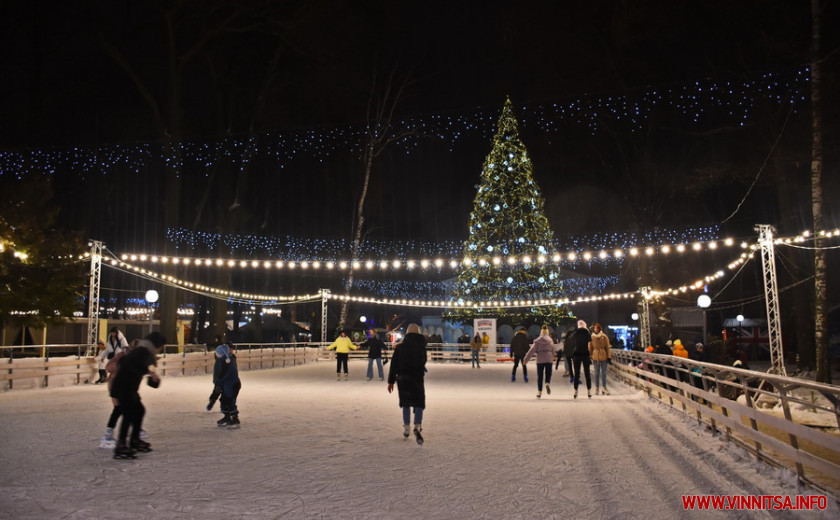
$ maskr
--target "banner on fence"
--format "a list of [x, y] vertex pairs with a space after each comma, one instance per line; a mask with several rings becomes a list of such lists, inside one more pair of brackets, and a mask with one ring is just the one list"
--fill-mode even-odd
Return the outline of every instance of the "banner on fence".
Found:
[[474, 319], [474, 328], [475, 334], [481, 336], [487, 352], [495, 352], [496, 350], [497, 339], [496, 326], [496, 319], [484, 318], [486, 319]]

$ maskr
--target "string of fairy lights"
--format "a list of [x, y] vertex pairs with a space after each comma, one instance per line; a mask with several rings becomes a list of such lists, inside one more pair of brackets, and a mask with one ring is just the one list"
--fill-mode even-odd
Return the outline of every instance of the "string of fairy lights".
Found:
[[[257, 160], [265, 162], [267, 167], [284, 168], [301, 156], [322, 162], [339, 153], [360, 154], [368, 129], [364, 123], [337, 127], [266, 133], [258, 137], [226, 137], [210, 142], [189, 141], [156, 143], [114, 144], [84, 147], [0, 151], [0, 173], [21, 177], [31, 174], [71, 173], [77, 176], [141, 173], [149, 167], [163, 167], [178, 176], [188, 166], [208, 177], [213, 166], [221, 161], [234, 161], [242, 168]], [[525, 104], [517, 107], [522, 128], [552, 136], [572, 127], [578, 127], [591, 134], [600, 133], [607, 120], [626, 125], [631, 132], [641, 131], [654, 111], [669, 108], [693, 124], [699, 125], [705, 120], [724, 120], [735, 125], [745, 125], [756, 106], [767, 101], [790, 105], [795, 110], [806, 105], [809, 67], [799, 67], [787, 71], [766, 73], [751, 79], [709, 79], [660, 87], [649, 87], [622, 94], [597, 96], [586, 95], [558, 102]], [[494, 135], [497, 107], [479, 107], [458, 113], [418, 115], [394, 121], [394, 135], [403, 136], [393, 143], [395, 149], [409, 155], [431, 136], [449, 144], [450, 152], [460, 142], [471, 135], [486, 139]]]
[[481, 255], [450, 258], [421, 258], [397, 259], [378, 257], [362, 259], [351, 259], [333, 258], [326, 260], [315, 259], [299, 260], [271, 259], [244, 259], [174, 256], [133, 253], [126, 253], [119, 255], [122, 261], [158, 264], [256, 269], [317, 270], [335, 271], [360, 270], [373, 271], [430, 270], [456, 270], [463, 267], [507, 266], [512, 267], [540, 263], [569, 264], [646, 256], [677, 254], [690, 252], [715, 251], [721, 248], [730, 248], [738, 244], [743, 248], [750, 247], [746, 241], [737, 242], [734, 238], [724, 238], [719, 240], [699, 241], [691, 243], [663, 244], [644, 246], [619, 247], [610, 250], [590, 251], [570, 251], [513, 255]]
[[[167, 240], [177, 248], [187, 250], [215, 250], [222, 248], [234, 254], [251, 256], [259, 254], [295, 261], [325, 261], [346, 256], [352, 248], [352, 241], [348, 239], [304, 238], [290, 236], [278, 237], [251, 235], [210, 233], [177, 228], [169, 228], [166, 235]], [[597, 255], [591, 255], [588, 261], [616, 259], [616, 255], [600, 255], [600, 251], [641, 248], [640, 244], [691, 244], [717, 241], [720, 236], [719, 225], [684, 229], [662, 229], [646, 232], [618, 232], [558, 237], [552, 243], [555, 251], [582, 252], [572, 258], [582, 260], [584, 251], [599, 251]], [[410, 256], [432, 258], [455, 258], [463, 253], [463, 241], [377, 240], [368, 239], [359, 244], [358, 254], [359, 258], [368, 257], [407, 260]]]
[[[127, 261], [133, 255], [122, 255], [123, 260], [115, 257], [103, 259], [103, 265], [107, 265], [135, 275], [215, 298], [219, 298], [246, 303], [258, 303], [262, 305], [278, 305], [319, 300], [323, 297], [334, 300], [415, 307], [482, 309], [570, 305], [583, 302], [616, 300], [638, 296], [641, 292], [617, 293], [604, 294], [599, 292], [572, 298], [536, 299], [525, 300], [477, 302], [404, 298], [388, 298], [367, 296], [328, 294], [307, 294], [294, 296], [260, 295], [223, 290], [183, 280], [135, 265]], [[135, 255], [137, 260], [163, 264], [195, 266], [238, 267], [270, 269], [277, 268], [277, 263], [270, 261], [219, 259], [192, 259], [146, 255]], [[725, 269], [719, 269], [690, 283], [666, 289], [651, 290], [641, 295], [649, 299], [680, 295], [692, 290], [702, 290], [709, 284], [725, 276]], [[682, 247], [665, 244], [647, 247], [644, 251], [638, 250], [628, 256], [680, 253], [690, 250], [699, 251], [713, 251], [719, 249], [708, 243]], [[743, 264], [754, 257], [759, 245], [755, 243], [740, 242], [741, 254], [726, 266], [730, 270], [739, 269]], [[777, 245], [796, 245], [814, 239], [814, 234], [807, 230], [795, 236], [776, 237], [773, 242]], [[816, 236], [822, 239], [840, 238], [840, 228], [819, 231]], [[394, 266], [385, 260], [375, 261], [370, 259], [369, 269], [387, 269]], [[445, 267], [446, 263], [441, 258], [439, 262], [427, 261], [416, 266], [427, 269]], [[327, 268], [327, 263], [313, 262], [305, 268]], [[338, 261], [333, 264], [333, 268], [347, 269], [351, 264]], [[723, 239], [723, 245], [732, 247], [735, 240]], [[513, 264], [526, 263], [526, 257], [512, 260]], [[293, 269], [304, 267], [294, 263]], [[395, 268], [403, 267], [400, 262]], [[356, 267], [362, 267], [361, 261]]]

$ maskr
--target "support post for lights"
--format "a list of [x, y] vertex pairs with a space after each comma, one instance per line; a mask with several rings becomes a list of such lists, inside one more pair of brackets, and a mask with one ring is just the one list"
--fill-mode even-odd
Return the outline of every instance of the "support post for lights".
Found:
[[736, 317], [736, 321], [738, 322], [739, 332], [738, 334], [737, 349], [740, 356], [741, 349], [742, 331], [742, 325], [745, 318], [743, 314], [739, 314]]
[[93, 356], [98, 337], [99, 314], [100, 308], [100, 297], [101, 269], [103, 242], [93, 240], [89, 242], [91, 247], [90, 254], [91, 259], [89, 281], [88, 318], [87, 331], [88, 349], [85, 356]]
[[157, 291], [153, 289], [151, 289], [145, 292], [145, 300], [149, 303], [149, 333], [153, 332], [153, 304], [158, 301], [159, 295]]
[[650, 312], [648, 299], [651, 288], [650, 286], [639, 287], [639, 291], [641, 295], [641, 300], [640, 305], [641, 309], [640, 324], [640, 329], [642, 348], [643, 349], [652, 344], [650, 334]]
[[765, 298], [766, 304], [768, 335], [771, 363], [770, 373], [786, 376], [786, 370], [784, 364], [781, 339], [781, 326], [778, 308], [778, 292], [775, 265], [774, 252], [773, 225], [756, 225], [755, 229], [759, 232], [759, 242], [762, 261]]
[[706, 313], [708, 308], [711, 304], [711, 298], [706, 294], [702, 294], [698, 296], [696, 304], [702, 309], [703, 317], [703, 325], [702, 342], [705, 346], [708, 344], [707, 337], [707, 318]]
[[321, 343], [326, 343], [327, 339], [326, 333], [327, 329], [327, 304], [330, 294], [330, 289], [320, 289], [319, 292], [321, 296]]

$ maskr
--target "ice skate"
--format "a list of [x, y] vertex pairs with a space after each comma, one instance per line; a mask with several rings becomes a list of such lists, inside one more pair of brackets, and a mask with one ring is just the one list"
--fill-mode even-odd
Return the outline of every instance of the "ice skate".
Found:
[[136, 454], [134, 450], [126, 446], [122, 443], [120, 443], [115, 447], [113, 458], [116, 459], [137, 459]]
[[573, 398], [576, 399], [578, 395], [578, 392], [576, 388], [574, 392]]
[[590, 398], [591, 400], [592, 395], [590, 390], [588, 390], [587, 393], [588, 398]]
[[546, 383], [545, 386], [546, 392], [549, 396], [551, 393], [551, 391], [549, 383]]
[[233, 415], [235, 416], [232, 416], [228, 424], [227, 425], [227, 429], [239, 429], [241, 426], [240, 419], [239, 421], [238, 415]]
[[341, 374], [339, 373], [337, 373], [337, 380], [340, 381], [341, 379]]
[[417, 444], [421, 446], [424, 442], [424, 440], [421, 434], [422, 429], [422, 425], [415, 425], [413, 432], [415, 436]]
[[599, 387], [596, 387], [595, 391], [595, 395], [599, 395], [600, 394], [600, 390]]
[[610, 393], [605, 386], [603, 390], [603, 395], [610, 395]]
[[515, 375], [512, 375], [511, 378], [511, 382], [515, 382], [516, 378]]
[[405, 424], [404, 427], [404, 431], [403, 436], [404, 434], [404, 439], [407, 439], [410, 435], [410, 426], [409, 424]]
[[220, 427], [225, 427], [229, 425], [231, 420], [230, 414], [226, 413], [225, 413], [224, 417], [218, 421], [217, 422], [217, 426]]
[[139, 439], [132, 439], [130, 445], [131, 449], [137, 452], [147, 453], [152, 451], [150, 444], [138, 438]]
[[346, 372], [344, 375], [344, 380], [347, 381], [349, 377], [349, 376]]
[[538, 392], [536, 396], [539, 400], [541, 397], [541, 393], [543, 392], [539, 391]]
[[113, 431], [111, 428], [107, 428], [105, 433], [100, 439], [100, 448], [113, 449], [116, 447], [116, 440], [113, 436]]
[[528, 378], [526, 374], [524, 377], [523, 375], [524, 382], [527, 383], [528, 383]]

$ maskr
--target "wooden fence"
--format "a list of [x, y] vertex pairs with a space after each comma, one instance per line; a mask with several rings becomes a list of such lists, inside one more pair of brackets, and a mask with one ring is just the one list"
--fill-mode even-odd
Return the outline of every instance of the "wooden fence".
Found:
[[[74, 354], [60, 355], [74, 350], [76, 346], [60, 345], [25, 347], [33, 351], [21, 351], [22, 347], [14, 347], [16, 352], [7, 347], [0, 362], [0, 390], [35, 388], [91, 383], [98, 378], [99, 363], [95, 357]], [[319, 361], [319, 345], [297, 344], [237, 344], [237, 361], [239, 369], [245, 371], [291, 366]], [[204, 345], [188, 345], [183, 347], [167, 346], [158, 357], [157, 371], [166, 376], [202, 375], [212, 373], [215, 357], [213, 351], [207, 351]], [[43, 358], [37, 353], [46, 353]]]
[[800, 479], [833, 495], [836, 501], [840, 495], [840, 387], [797, 378], [777, 376], [765, 373], [694, 361], [677, 357], [613, 349], [612, 354], [611, 374], [629, 384], [644, 390], [648, 395], [692, 416], [700, 423], [707, 425], [711, 432], [739, 445], [757, 457], [779, 467], [786, 467], [796, 472]]

